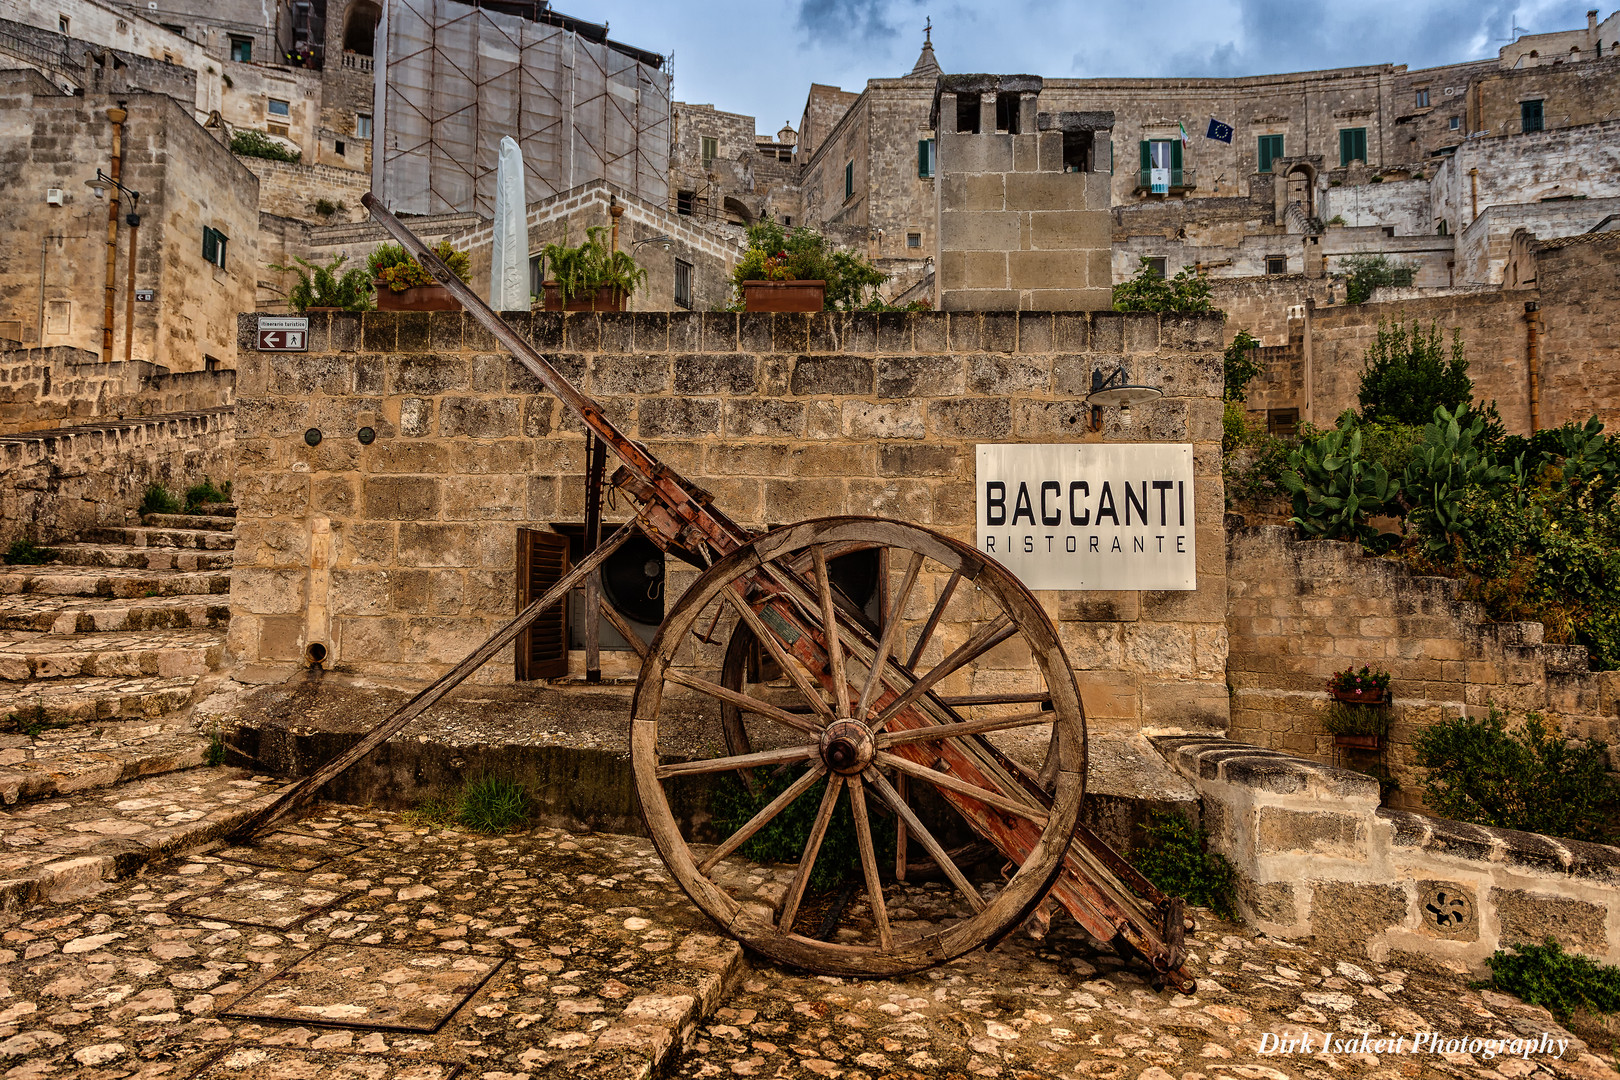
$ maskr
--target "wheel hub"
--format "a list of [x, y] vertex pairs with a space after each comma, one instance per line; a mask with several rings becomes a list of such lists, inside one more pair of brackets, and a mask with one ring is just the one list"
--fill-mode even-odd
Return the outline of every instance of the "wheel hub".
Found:
[[844, 719], [829, 724], [821, 736], [820, 751], [823, 761], [832, 772], [847, 776], [860, 773], [871, 763], [875, 749], [873, 737], [867, 725], [860, 721]]

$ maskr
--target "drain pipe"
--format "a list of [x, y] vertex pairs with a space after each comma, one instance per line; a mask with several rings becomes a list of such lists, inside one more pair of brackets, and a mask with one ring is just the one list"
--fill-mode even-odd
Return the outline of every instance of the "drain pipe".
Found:
[[1478, 205], [1478, 176], [1479, 170], [1475, 167], [1469, 171], [1471, 190], [1471, 222], [1479, 216]]
[[1540, 429], [1539, 417], [1540, 395], [1539, 348], [1540, 327], [1539, 302], [1531, 301], [1524, 304], [1527, 327], [1527, 347], [1528, 393], [1530, 428], [1532, 434]]
[[115, 307], [117, 242], [121, 172], [122, 141], [123, 125], [127, 117], [127, 110], [120, 103], [106, 111], [106, 118], [112, 123], [112, 147], [110, 167], [111, 186], [108, 191], [107, 245], [104, 302], [104, 318], [101, 360], [105, 363], [112, 363], [114, 342], [114, 311]]

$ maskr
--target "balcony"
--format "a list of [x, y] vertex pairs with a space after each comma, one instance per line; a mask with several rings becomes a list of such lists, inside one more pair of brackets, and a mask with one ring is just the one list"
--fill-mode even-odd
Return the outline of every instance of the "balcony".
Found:
[[[1196, 189], [1196, 170], [1189, 168], [1171, 170], [1169, 194], [1181, 194]], [[1134, 193], [1140, 195], [1152, 193], [1151, 170], [1141, 168], [1138, 172], [1138, 182]]]
[[356, 53], [344, 52], [342, 56], [342, 67], [346, 69], [369, 73], [373, 71], [374, 60], [372, 56], [361, 55]]

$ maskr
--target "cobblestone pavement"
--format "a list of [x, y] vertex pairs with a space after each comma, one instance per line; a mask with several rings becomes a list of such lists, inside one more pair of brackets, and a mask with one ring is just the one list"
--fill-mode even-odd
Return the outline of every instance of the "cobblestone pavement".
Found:
[[[977, 1077], [1160, 1080], [1277, 1080], [1295, 1077], [1615, 1078], [1619, 1075], [1537, 1007], [1465, 987], [1464, 979], [1268, 940], [1207, 916], [1194, 944], [1200, 986], [1193, 996], [1153, 993], [1142, 978], [1061, 920], [1042, 944], [1017, 934], [998, 947], [904, 979], [862, 982], [786, 972], [759, 961], [744, 972], [739, 948], [719, 934], [673, 885], [645, 839], [544, 829], [495, 839], [421, 825], [397, 814], [328, 805], [253, 848], [224, 848], [173, 862], [69, 903], [37, 905], [0, 916], [0, 1077], [373, 1078], [516, 1080], [645, 1076], [662, 1064], [678, 1077], [837, 1077], [900, 1080]], [[1262, 1036], [1323, 1035], [1359, 1042], [1436, 1032], [1448, 1040], [1535, 1040], [1536, 1050], [1486, 1057], [1483, 1048], [1400, 1054], [1349, 1049], [1327, 1055], [1261, 1054]], [[738, 867], [764, 898], [778, 886], [779, 870]]]

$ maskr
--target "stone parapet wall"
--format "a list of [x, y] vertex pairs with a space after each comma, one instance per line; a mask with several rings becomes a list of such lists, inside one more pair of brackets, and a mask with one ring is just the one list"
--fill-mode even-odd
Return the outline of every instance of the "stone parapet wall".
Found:
[[1421, 806], [1414, 740], [1426, 725], [1467, 712], [1478, 715], [1493, 703], [1516, 716], [1538, 710], [1573, 735], [1620, 743], [1620, 672], [1590, 672], [1584, 647], [1545, 643], [1541, 623], [1489, 623], [1479, 605], [1459, 600], [1460, 581], [1415, 575], [1393, 560], [1368, 557], [1353, 543], [1293, 540], [1288, 529], [1276, 526], [1242, 528], [1239, 519], [1228, 538], [1228, 680], [1232, 690], [1230, 737], [1325, 762], [1334, 757], [1333, 739], [1322, 726], [1330, 702], [1324, 685], [1334, 671], [1365, 664], [1392, 674], [1393, 725], [1384, 760], [1399, 785], [1391, 804], [1415, 809]]
[[[1184, 442], [1194, 447], [1199, 589], [1191, 592], [1043, 592], [1079, 674], [1092, 724], [1129, 730], [1223, 729], [1227, 715], [1225, 598], [1220, 463], [1220, 326], [1218, 318], [1064, 313], [784, 315], [585, 313], [507, 317], [652, 454], [713, 494], [722, 512], [754, 528], [849, 512], [903, 519], [973, 542], [975, 444], [999, 442]], [[255, 353], [252, 315], [242, 316], [237, 496], [239, 510], [231, 646], [250, 678], [281, 678], [295, 670], [311, 640], [326, 645], [333, 665], [358, 674], [417, 679], [441, 675], [515, 611], [516, 529], [582, 519], [584, 442], [580, 425], [461, 313], [313, 315], [309, 355]], [[1137, 410], [1126, 428], [1113, 408], [1095, 434], [1084, 401], [1094, 368], [1108, 372], [1128, 357], [1133, 378], [1159, 386], [1167, 396]], [[693, 578], [672, 560], [666, 589], [672, 601]], [[510, 651], [481, 672], [490, 682], [512, 679]], [[378, 434], [368, 447], [354, 435], [364, 425]], [[303, 436], [312, 426], [324, 436], [312, 449]], [[609, 518], [628, 516], [622, 499]]]
[[95, 354], [69, 347], [0, 351], [0, 434], [39, 431], [93, 419], [114, 420], [214, 409], [231, 405], [234, 399], [235, 371], [226, 369], [174, 373], [162, 366], [142, 361], [101, 363]]
[[1567, 947], [1614, 963], [1620, 956], [1620, 849], [1380, 809], [1378, 783], [1369, 777], [1226, 739], [1184, 737], [1153, 740], [1175, 770], [1197, 788], [1212, 847], [1229, 857], [1239, 873], [1239, 908], [1250, 925], [1273, 937], [1316, 939], [1359, 947], [1374, 961], [1400, 963], [1415, 954], [1477, 969], [1499, 947], [1553, 937]]
[[83, 528], [132, 522], [146, 486], [155, 480], [177, 493], [207, 477], [217, 482], [231, 478], [234, 425], [231, 408], [213, 409], [0, 436], [0, 548], [22, 538], [48, 543], [69, 539]]

